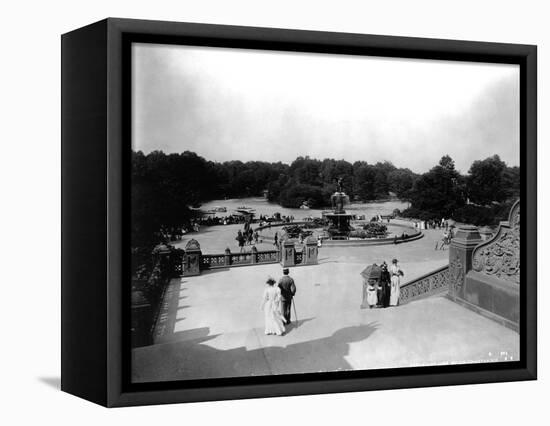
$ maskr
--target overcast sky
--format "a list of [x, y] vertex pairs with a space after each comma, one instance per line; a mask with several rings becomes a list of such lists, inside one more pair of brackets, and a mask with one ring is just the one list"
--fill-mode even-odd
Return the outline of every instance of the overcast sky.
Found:
[[398, 167], [407, 167], [416, 172], [425, 172], [435, 165], [443, 155], [450, 154], [460, 171], [466, 173], [473, 161], [497, 154], [509, 165], [519, 165], [519, 67], [512, 65], [486, 64], [303, 53], [275, 52], [239, 49], [142, 44], [133, 44], [133, 149], [145, 151], [161, 150], [167, 153], [193, 151], [211, 161], [242, 160], [280, 161], [289, 163], [299, 156], [342, 159], [352, 162], [359, 160], [371, 163], [388, 160]]

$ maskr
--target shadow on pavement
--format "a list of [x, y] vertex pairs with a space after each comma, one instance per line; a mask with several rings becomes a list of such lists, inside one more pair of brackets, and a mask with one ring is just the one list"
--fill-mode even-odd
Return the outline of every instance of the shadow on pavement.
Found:
[[[225, 350], [215, 348], [205, 343], [218, 337], [217, 335], [210, 336], [208, 327], [179, 332], [178, 342], [168, 343], [133, 349], [132, 376], [134, 382], [178, 380], [259, 375], [284, 374], [347, 370], [353, 369], [345, 358], [349, 353], [349, 347], [351, 343], [363, 341], [378, 329], [378, 322], [372, 322], [368, 324], [342, 328], [331, 335], [323, 338], [281, 346], [272, 346], [249, 350], [243, 346]], [[281, 339], [280, 343], [284, 344], [285, 337], [272, 336], [273, 339]]]
[[297, 329], [304, 324], [314, 319], [313, 316], [312, 318], [308, 318], [296, 321], [293, 321], [289, 324], [285, 325], [285, 330], [286, 328], [285, 334], [289, 334], [292, 330]]

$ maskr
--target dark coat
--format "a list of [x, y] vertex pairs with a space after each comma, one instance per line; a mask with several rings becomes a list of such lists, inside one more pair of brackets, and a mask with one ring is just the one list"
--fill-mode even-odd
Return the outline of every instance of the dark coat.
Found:
[[291, 300], [295, 294], [296, 292], [296, 287], [294, 281], [290, 276], [286, 275], [285, 275], [279, 280], [278, 287], [280, 288], [281, 292], [281, 296], [282, 300]]

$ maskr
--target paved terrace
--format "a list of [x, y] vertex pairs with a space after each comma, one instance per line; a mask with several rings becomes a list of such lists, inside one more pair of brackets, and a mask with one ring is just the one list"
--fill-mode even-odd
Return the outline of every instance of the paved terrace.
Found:
[[[290, 270], [298, 286], [296, 301], [298, 322], [290, 326], [284, 336], [265, 336], [263, 330], [263, 312], [259, 309], [266, 276], [280, 277], [282, 268], [277, 264], [239, 267], [204, 272], [199, 276], [172, 280], [166, 294], [156, 332], [155, 345], [133, 350], [134, 381], [153, 381], [362, 369], [472, 362], [501, 361], [519, 358], [519, 334], [454, 303], [442, 296], [435, 296], [393, 308], [361, 310], [361, 281], [359, 273], [368, 264], [398, 257], [405, 272], [405, 282], [447, 263], [448, 251], [434, 251], [435, 241], [441, 237], [441, 231], [428, 231], [423, 239], [405, 244], [371, 247], [324, 247], [320, 250], [319, 265], [295, 267]], [[223, 245], [220, 235], [210, 229], [201, 235], [194, 234], [203, 247], [215, 247], [210, 252], [220, 252], [214, 244]]]
[[[201, 248], [203, 254], [222, 254], [228, 246], [233, 253], [238, 253], [240, 249], [236, 240], [237, 232], [243, 229], [243, 224], [234, 224], [230, 225], [218, 225], [209, 227], [203, 226], [199, 232], [191, 232], [184, 235], [181, 241], [170, 243], [177, 247], [184, 249], [188, 241], [195, 238], [200, 244]], [[422, 245], [427, 249], [434, 249], [436, 239], [441, 242], [444, 230], [428, 230], [423, 232], [427, 233], [429, 243]], [[273, 238], [276, 231], [280, 237], [283, 232], [283, 226], [290, 224], [286, 224], [281, 226], [274, 226], [260, 231], [260, 233]], [[275, 248], [272, 242], [259, 242], [256, 246], [258, 250], [272, 250]], [[389, 222], [395, 224], [406, 225], [412, 228], [415, 227], [410, 221], [396, 219]], [[251, 245], [245, 245], [245, 250], [249, 252], [251, 249]], [[254, 230], [259, 224], [253, 224]], [[402, 231], [407, 231], [404, 227]]]

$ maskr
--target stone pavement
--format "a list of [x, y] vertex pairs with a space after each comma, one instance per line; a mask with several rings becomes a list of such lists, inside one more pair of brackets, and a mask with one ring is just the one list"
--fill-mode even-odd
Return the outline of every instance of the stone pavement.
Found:
[[[228, 246], [233, 253], [239, 252], [238, 244], [235, 238], [239, 229], [243, 229], [243, 224], [234, 224], [232, 225], [220, 225], [208, 227], [203, 226], [199, 232], [191, 232], [184, 235], [181, 241], [177, 241], [170, 243], [177, 247], [184, 249], [189, 240], [194, 239], [198, 241], [201, 247], [203, 254], [222, 254]], [[441, 241], [444, 230], [423, 230], [426, 237], [421, 245], [423, 249], [432, 254], [436, 240]], [[262, 243], [255, 244], [258, 250], [274, 250], [273, 243]], [[282, 226], [280, 227], [273, 227], [269, 230], [262, 231], [271, 236], [276, 230], [281, 236]], [[413, 226], [410, 222], [403, 220], [396, 219], [389, 223]], [[399, 244], [399, 249], [409, 244], [411, 243]], [[251, 246], [247, 245], [244, 250], [251, 251]]]
[[519, 334], [454, 303], [442, 296], [436, 296], [392, 308], [360, 310], [362, 282], [359, 273], [367, 264], [398, 257], [405, 272], [405, 282], [446, 264], [448, 251], [436, 251], [432, 248], [442, 232], [427, 230], [424, 239], [405, 244], [373, 247], [323, 247], [320, 252], [320, 265], [295, 267], [290, 270], [297, 283], [296, 305], [298, 318], [288, 329], [284, 336], [266, 336], [263, 332], [263, 315], [260, 304], [267, 276], [281, 277], [281, 267], [277, 264], [230, 268], [204, 272], [199, 276], [172, 280], [166, 294], [154, 345], [133, 350], [133, 378], [136, 382], [275, 374], [396, 367], [519, 359]]
[[[243, 224], [232, 224], [230, 225], [220, 225], [207, 227], [203, 226], [199, 232], [191, 232], [184, 235], [181, 241], [171, 242], [175, 247], [184, 249], [189, 240], [194, 239], [199, 242], [203, 254], [222, 254], [228, 246], [233, 253], [238, 253], [240, 249], [236, 240], [237, 232], [243, 229]], [[275, 249], [273, 243], [260, 243], [256, 244], [257, 250], [271, 250]], [[247, 245], [244, 250], [251, 251], [251, 246]]]

